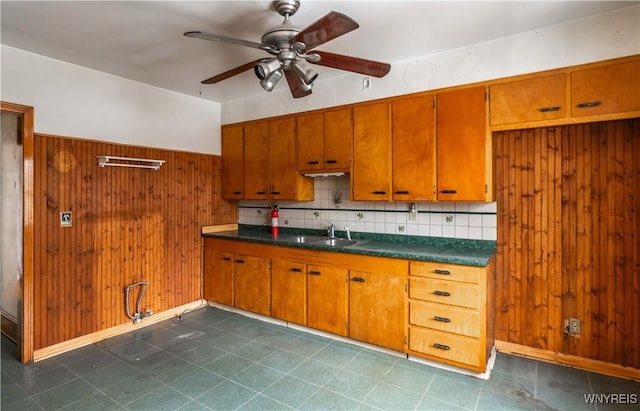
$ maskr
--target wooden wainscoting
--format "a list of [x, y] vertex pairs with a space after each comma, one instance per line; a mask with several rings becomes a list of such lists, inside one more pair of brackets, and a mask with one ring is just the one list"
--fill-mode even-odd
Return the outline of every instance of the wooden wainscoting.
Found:
[[[496, 179], [498, 212], [498, 242], [496, 298], [497, 314], [497, 339], [511, 343], [640, 369], [640, 119], [627, 120], [501, 132], [495, 132]], [[576, 318], [582, 321], [581, 335], [566, 335], [564, 319]]]
[[[35, 212], [34, 347], [39, 349], [103, 330], [131, 321], [126, 314], [124, 302], [124, 287], [138, 281], [149, 281], [142, 308], [158, 313], [196, 301], [201, 298], [202, 283], [201, 264], [201, 226], [237, 222], [237, 203], [221, 200], [221, 156], [128, 146], [54, 136], [35, 135]], [[158, 171], [137, 168], [109, 167], [100, 168], [96, 158], [101, 155], [107, 155], [166, 160]], [[61, 228], [60, 213], [64, 211], [72, 211], [72, 226]], [[131, 308], [135, 311], [135, 301], [131, 301]]]

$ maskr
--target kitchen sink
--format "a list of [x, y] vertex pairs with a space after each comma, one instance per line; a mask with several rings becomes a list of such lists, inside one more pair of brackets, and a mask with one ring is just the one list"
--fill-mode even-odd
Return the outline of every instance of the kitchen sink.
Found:
[[312, 243], [320, 241], [324, 239], [324, 237], [307, 235], [302, 235], [293, 237], [285, 239], [288, 241], [299, 243]]
[[317, 241], [315, 241], [314, 244], [318, 244], [325, 245], [333, 247], [344, 247], [353, 245], [363, 242], [361, 241], [355, 240], [351, 240], [344, 238], [327, 238]]

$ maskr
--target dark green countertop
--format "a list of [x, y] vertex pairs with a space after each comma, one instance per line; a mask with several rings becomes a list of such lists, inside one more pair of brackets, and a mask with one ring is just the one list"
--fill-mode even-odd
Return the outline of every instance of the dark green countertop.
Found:
[[[356, 244], [345, 247], [335, 247], [314, 243], [297, 243], [294, 238], [301, 235], [314, 236], [326, 236], [326, 232], [321, 230], [286, 228], [280, 228], [280, 234], [276, 236], [271, 235], [269, 227], [262, 226], [240, 225], [238, 230], [202, 234], [203, 237], [219, 238], [282, 246], [365, 255], [398, 258], [413, 260], [449, 263], [485, 267], [496, 252], [496, 242], [492, 241], [398, 235], [352, 232], [352, 238], [360, 241]], [[342, 238], [347, 237], [343, 231], [336, 231], [336, 236]]]

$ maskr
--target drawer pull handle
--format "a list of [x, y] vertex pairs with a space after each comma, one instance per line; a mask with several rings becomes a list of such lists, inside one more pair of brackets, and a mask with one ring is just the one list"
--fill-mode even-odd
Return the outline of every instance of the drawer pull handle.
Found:
[[445, 275], [449, 275], [452, 273], [448, 270], [436, 269], [433, 272], [436, 274]]
[[443, 322], [448, 323], [452, 321], [449, 318], [437, 316], [434, 316], [434, 320], [441, 322]]
[[576, 105], [579, 108], [586, 108], [598, 106], [602, 104], [600, 101], [591, 101], [593, 102], [588, 102], [580, 103]]
[[378, 191], [373, 191], [372, 194], [377, 195], [382, 195], [386, 194], [386, 191], [376, 190]]
[[223, 257], [223, 260], [226, 261], [231, 261], [231, 258], [229, 257]]
[[241, 195], [241, 192], [239, 191], [235, 191], [234, 190], [233, 195]]
[[365, 281], [365, 279], [360, 277], [354, 277], [350, 279], [352, 280], [351, 281], [364, 283]]
[[406, 195], [410, 194], [410, 191], [406, 190], [402, 190], [398, 191], [395, 191], [395, 194], [402, 195]]
[[295, 272], [302, 272], [302, 269], [297, 267], [292, 267], [290, 270], [290, 271]]
[[450, 350], [450, 346], [443, 344], [438, 343], [434, 343], [433, 346], [435, 348], [436, 348], [443, 350]]
[[264, 191], [259, 191], [255, 193], [258, 195], [264, 195], [267, 193]]
[[317, 276], [321, 275], [321, 272], [319, 271], [311, 270], [307, 272], [309, 273], [308, 274]]
[[275, 191], [270, 193], [273, 195], [280, 195], [281, 193], [277, 191]]
[[434, 294], [438, 296], [443, 296], [447, 297], [451, 295], [450, 292], [436, 290], [435, 292], [434, 290]]
[[319, 161], [308, 161], [307, 164], [311, 165], [315, 165], [319, 164]]
[[457, 194], [457, 190], [449, 189], [443, 189], [445, 190], [441, 190], [440, 193], [445, 194]]
[[337, 160], [326, 160], [325, 162], [328, 164], [333, 164], [337, 163]]
[[543, 113], [547, 112], [551, 112], [560, 110], [562, 108], [559, 106], [553, 106], [549, 107], [543, 107], [538, 109], [539, 111]]
[[234, 262], [238, 263], [242, 264], [246, 262], [245, 261], [241, 259], [239, 259]]

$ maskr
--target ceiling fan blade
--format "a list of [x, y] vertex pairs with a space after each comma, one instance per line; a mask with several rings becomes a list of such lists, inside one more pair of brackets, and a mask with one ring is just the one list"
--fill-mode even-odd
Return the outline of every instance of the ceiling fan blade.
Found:
[[302, 89], [301, 85], [296, 74], [290, 70], [284, 70], [285, 75], [290, 89], [293, 97], [298, 98], [304, 97], [311, 94], [313, 92], [310, 88], [307, 90]]
[[259, 60], [252, 61], [212, 77], [201, 82], [203, 84], [213, 84], [234, 76], [242, 73], [250, 69], [254, 68], [257, 63], [260, 62], [260, 58]]
[[390, 64], [359, 58], [315, 50], [313, 53], [320, 55], [320, 60], [314, 64], [358, 73], [368, 75], [375, 77], [384, 77], [389, 72], [391, 67]]
[[305, 44], [307, 51], [358, 28], [358, 23], [349, 17], [339, 12], [332, 11], [301, 31], [290, 40], [290, 44], [297, 42], [301, 42]]
[[231, 44], [260, 49], [263, 45], [259, 43], [238, 39], [200, 31], [190, 31], [184, 33], [184, 36], [202, 39], [211, 41], [222, 42]]

